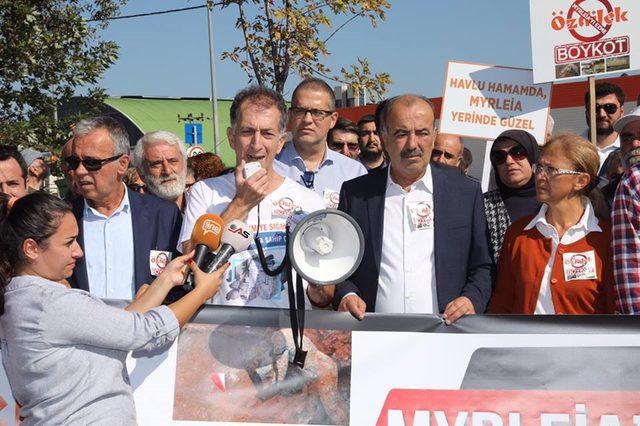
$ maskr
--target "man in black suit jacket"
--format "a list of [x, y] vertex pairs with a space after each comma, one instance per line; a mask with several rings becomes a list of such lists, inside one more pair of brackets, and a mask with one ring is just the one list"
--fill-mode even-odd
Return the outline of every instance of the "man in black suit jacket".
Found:
[[158, 274], [168, 258], [175, 254], [182, 219], [178, 207], [174, 204], [151, 195], [143, 195], [127, 189], [122, 180], [129, 164], [129, 138], [122, 125], [109, 116], [80, 121], [74, 129], [74, 136], [70, 155], [66, 159], [67, 170], [81, 196], [71, 203], [79, 226], [78, 241], [85, 253], [77, 262], [70, 282], [73, 287], [86, 290], [100, 297], [113, 298], [132, 298], [143, 284], [150, 284]]
[[[152, 195], [141, 194], [127, 189], [132, 215], [132, 227], [134, 234], [133, 242], [134, 262], [134, 284], [136, 292], [144, 284], [150, 284], [156, 277], [152, 275], [150, 265], [150, 254], [152, 250], [170, 252], [174, 256], [179, 254], [176, 249], [182, 218], [179, 210], [175, 204]], [[90, 287], [85, 256], [77, 260], [71, 281], [73, 287], [90, 291]], [[78, 222], [79, 229], [78, 242], [84, 251], [83, 223], [84, 203], [84, 198], [77, 198], [72, 203], [73, 212]], [[177, 291], [172, 290], [172, 294]]]
[[[433, 196], [422, 207], [434, 213], [418, 227], [414, 221], [410, 232], [419, 232], [428, 227], [433, 233], [433, 242], [423, 238], [411, 249], [426, 250], [427, 244], [432, 244], [433, 255], [431, 265], [435, 271], [434, 277], [424, 279], [424, 292], [436, 291], [433, 300], [434, 309], [427, 305], [424, 312], [442, 312], [447, 323], [451, 323], [463, 315], [484, 312], [491, 294], [491, 262], [486, 235], [486, 223], [479, 184], [466, 177], [456, 168], [429, 162], [435, 138], [433, 107], [427, 99], [416, 95], [404, 95], [386, 101], [379, 113], [384, 144], [390, 160], [390, 166], [346, 182], [342, 185], [339, 209], [354, 217], [361, 227], [365, 237], [365, 249], [363, 259], [358, 269], [347, 281], [336, 286], [333, 303], [336, 309], [350, 312], [360, 320], [366, 311], [375, 313], [379, 289], [382, 258], [396, 258], [402, 261], [406, 247], [389, 256], [382, 253], [383, 243], [384, 225], [396, 226], [399, 233], [403, 232], [403, 218], [385, 218], [385, 204], [389, 201], [388, 188], [391, 183], [402, 188], [408, 194], [415, 189], [418, 182], [428, 182], [425, 191]], [[399, 277], [391, 277], [393, 291], [406, 291]], [[389, 288], [383, 288], [387, 311], [395, 302], [389, 303]], [[386, 269], [402, 271], [405, 263], [393, 265]], [[421, 279], [412, 278], [414, 291], [416, 282], [422, 287]], [[396, 302], [397, 312], [404, 312], [401, 305]], [[403, 214], [409, 218], [411, 209]], [[426, 237], [430, 233], [418, 234]]]

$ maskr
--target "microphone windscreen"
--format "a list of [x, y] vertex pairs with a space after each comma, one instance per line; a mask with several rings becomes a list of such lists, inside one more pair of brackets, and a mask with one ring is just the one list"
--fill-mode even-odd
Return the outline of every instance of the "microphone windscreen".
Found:
[[218, 215], [210, 214], [204, 214], [198, 218], [194, 226], [191, 237], [191, 241], [194, 247], [198, 245], [205, 245], [212, 251], [217, 250], [220, 245], [221, 238], [224, 226], [224, 222]]
[[231, 245], [234, 249], [236, 253], [247, 249], [253, 240], [253, 236], [248, 227], [245, 223], [239, 220], [233, 220], [226, 225], [222, 234], [221, 243]]

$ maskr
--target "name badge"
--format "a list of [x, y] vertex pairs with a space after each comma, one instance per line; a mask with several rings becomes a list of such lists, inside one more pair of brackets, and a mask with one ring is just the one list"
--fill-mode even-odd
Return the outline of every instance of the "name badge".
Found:
[[596, 263], [595, 258], [595, 253], [594, 250], [580, 253], [563, 253], [563, 268], [565, 281], [597, 279]]
[[415, 230], [429, 229], [433, 229], [433, 211], [432, 204], [428, 202], [424, 201], [422, 202], [409, 202], [408, 204], [409, 212], [414, 229]]
[[331, 208], [335, 209], [338, 207], [339, 201], [339, 192], [326, 188], [325, 188], [323, 193], [324, 203], [327, 208]]
[[156, 276], [160, 275], [164, 270], [167, 265], [172, 259], [172, 253], [168, 251], [151, 250], [150, 255], [149, 262], [151, 275]]
[[277, 199], [272, 201], [272, 216], [287, 218], [292, 214], [296, 207], [295, 203], [292, 199], [288, 197]]

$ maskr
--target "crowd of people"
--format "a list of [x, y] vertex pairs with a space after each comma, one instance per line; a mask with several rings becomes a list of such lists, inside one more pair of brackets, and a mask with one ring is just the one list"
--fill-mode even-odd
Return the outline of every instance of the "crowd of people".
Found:
[[[640, 107], [624, 114], [625, 93], [613, 83], [600, 83], [596, 89], [596, 123], [589, 123], [589, 96], [585, 100], [587, 126], [596, 125], [597, 140], [595, 145], [579, 134], [556, 132], [540, 142], [525, 130], [507, 129], [494, 140], [489, 154], [497, 189], [483, 193], [478, 181], [466, 175], [473, 158], [460, 137], [437, 132], [434, 104], [422, 95], [406, 94], [387, 99], [356, 123], [338, 115], [332, 88], [319, 78], [307, 78], [294, 89], [288, 109], [281, 94], [262, 86], [250, 86], [238, 92], [232, 103], [227, 137], [236, 157], [235, 167], [229, 168], [213, 153], [187, 158], [183, 140], [163, 129], [145, 134], [133, 147], [123, 125], [106, 116], [78, 121], [62, 151], [62, 170], [69, 190], [62, 200], [43, 191], [43, 180], [49, 172], [42, 152], [0, 146], [0, 297], [3, 363], [26, 424], [69, 418], [85, 423], [116, 413], [124, 424], [135, 418], [130, 387], [123, 371], [126, 351], [166, 346], [202, 304], [288, 308], [288, 287], [283, 276], [266, 275], [260, 259], [275, 268], [286, 254], [285, 227], [293, 212], [337, 208], [354, 218], [364, 234], [363, 262], [346, 281], [330, 287], [305, 282], [305, 307], [345, 311], [362, 320], [368, 312], [440, 314], [448, 325], [468, 314], [625, 314], [640, 313], [640, 165]], [[194, 266], [192, 231], [199, 217], [208, 213], [218, 215], [226, 223], [236, 219], [246, 223], [265, 249], [262, 257], [255, 243], [230, 258], [228, 265], [209, 275]], [[195, 272], [195, 289], [189, 292], [181, 285], [186, 268]], [[130, 303], [124, 310], [106, 305], [101, 299], [124, 299]], [[244, 172], [249, 162], [261, 165], [252, 175]]]

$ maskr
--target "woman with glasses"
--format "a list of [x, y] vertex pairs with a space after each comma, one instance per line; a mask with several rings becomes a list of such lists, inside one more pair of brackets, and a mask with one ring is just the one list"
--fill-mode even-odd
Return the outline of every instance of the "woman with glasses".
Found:
[[489, 308], [489, 313], [536, 314], [614, 314], [612, 254], [611, 249], [612, 236], [607, 210], [602, 208], [602, 198], [597, 188], [599, 159], [596, 147], [576, 134], [564, 134], [551, 139], [542, 149], [539, 161], [533, 168], [535, 177], [537, 198], [543, 204], [538, 215], [525, 217], [513, 223], [506, 233], [499, 262], [497, 283]]
[[128, 351], [164, 347], [177, 337], [179, 330], [205, 301], [218, 291], [226, 266], [208, 276], [194, 267], [196, 288], [176, 302], [166, 306], [160, 306], [170, 289], [181, 284], [185, 263], [192, 265], [191, 254], [174, 259], [151, 285], [142, 287], [135, 300], [124, 309], [109, 306], [86, 291], [68, 288], [64, 283], [71, 274], [77, 260], [84, 255], [77, 241], [78, 227], [69, 205], [54, 196], [43, 193], [35, 193], [18, 199], [9, 210], [7, 199], [2, 199], [0, 226], [0, 315], [2, 361], [15, 399], [21, 408], [22, 424], [135, 424], [135, 408], [125, 362]]
[[490, 153], [491, 164], [494, 170], [497, 189], [484, 194], [485, 211], [490, 237], [490, 245], [495, 263], [497, 264], [505, 232], [511, 223], [525, 216], [532, 215], [538, 211], [540, 204], [536, 199], [535, 184], [532, 168], [537, 161], [539, 153], [538, 145], [534, 137], [526, 131], [520, 130], [507, 130], [499, 135], [493, 143]]

